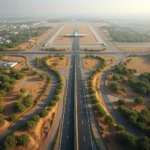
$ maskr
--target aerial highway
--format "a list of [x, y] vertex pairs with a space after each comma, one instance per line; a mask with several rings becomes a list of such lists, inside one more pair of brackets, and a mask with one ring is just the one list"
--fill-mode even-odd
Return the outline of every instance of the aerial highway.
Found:
[[[116, 60], [118, 64], [121, 59], [127, 56], [132, 55], [150, 55], [150, 52], [127, 52], [121, 51], [110, 42], [105, 40], [101, 34], [95, 26], [92, 28], [99, 34], [100, 34], [107, 46], [107, 51], [80, 51], [80, 47], [77, 34], [77, 30], [74, 31], [75, 35], [70, 37], [73, 38], [72, 47], [72, 51], [39, 51], [40, 46], [41, 47], [59, 30], [60, 26], [53, 31], [53, 34], [51, 34], [40, 43], [33, 47], [31, 51], [14, 51], [10, 52], [0, 51], [0, 54], [15, 55], [23, 55], [29, 58], [32, 64], [34, 56], [59, 54], [62, 55], [70, 55], [70, 60], [71, 58], [70, 64], [67, 88], [65, 92], [64, 99], [63, 112], [61, 117], [62, 123], [61, 129], [59, 146], [59, 150], [71, 150], [75, 149], [75, 142], [74, 144], [75, 138], [74, 133], [75, 125], [74, 114], [77, 114], [77, 128], [78, 136], [77, 138], [78, 142], [77, 150], [95, 150], [93, 138], [91, 134], [91, 130], [89, 118], [88, 113], [88, 109], [86, 101], [86, 96], [84, 87], [83, 78], [81, 72], [81, 62], [80, 55], [87, 55], [91, 54], [96, 55], [105, 55], [116, 56], [119, 58]], [[140, 135], [140, 133], [134, 129], [114, 110], [110, 100], [108, 91], [103, 81], [105, 80], [107, 73], [111, 70], [106, 70], [102, 76], [101, 81], [101, 90], [102, 96], [106, 106], [110, 113], [115, 119], [119, 123], [124, 125], [127, 130], [137, 135]], [[37, 114], [39, 110], [35, 108], [28, 114], [23, 117], [20, 121], [16, 122], [17, 127], [24, 123], [29, 119], [29, 115]], [[1, 135], [0, 139], [5, 136], [11, 133], [15, 127], [11, 126], [8, 131], [1, 132]], [[42, 106], [38, 109], [43, 109], [46, 105], [53, 92], [51, 92], [48, 96], [47, 100], [40, 105]], [[75, 110], [75, 100], [77, 103], [77, 110]], [[52, 129], [56, 132], [58, 130]], [[75, 94], [76, 96], [77, 99], [75, 99]], [[74, 81], [76, 77], [76, 82]], [[76, 88], [75, 86], [76, 83]]]

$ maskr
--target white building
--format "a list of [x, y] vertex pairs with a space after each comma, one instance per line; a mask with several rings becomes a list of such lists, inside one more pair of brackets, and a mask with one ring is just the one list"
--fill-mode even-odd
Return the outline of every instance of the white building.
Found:
[[36, 41], [32, 40], [27, 41], [30, 43], [34, 43]]
[[9, 63], [5, 63], [4, 66], [5, 67], [11, 68], [17, 65], [19, 63], [15, 62], [7, 62]]
[[9, 44], [10, 42], [11, 44], [11, 40], [6, 40], [5, 43]]

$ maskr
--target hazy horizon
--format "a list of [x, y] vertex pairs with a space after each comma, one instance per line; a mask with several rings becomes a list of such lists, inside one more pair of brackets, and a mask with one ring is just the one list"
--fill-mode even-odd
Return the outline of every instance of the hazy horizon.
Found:
[[69, 0], [63, 0], [65, 1], [59, 0], [25, 0], [27, 1], [19, 0], [12, 0], [14, 1], [6, 0], [1, 0], [0, 3], [0, 17], [45, 17], [66, 16], [80, 16], [78, 15], [85, 16], [96, 16], [101, 15], [112, 16], [119, 15], [117, 16], [126, 15], [140, 15], [145, 16], [150, 15], [150, 11], [149, 7], [150, 5], [150, 1], [148, 0], [142, 0], [144, 1], [138, 0], [132, 0], [132, 2], [129, 0], [124, 1], [122, 0], [104, 0], [106, 1], [98, 0], [75, 0], [77, 1]]

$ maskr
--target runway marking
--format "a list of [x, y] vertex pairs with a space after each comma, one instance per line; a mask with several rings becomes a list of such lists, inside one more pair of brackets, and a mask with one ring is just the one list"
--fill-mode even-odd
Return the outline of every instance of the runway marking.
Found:
[[82, 119], [82, 124], [84, 124], [83, 120]]
[[83, 139], [85, 143], [85, 136], [83, 136]]

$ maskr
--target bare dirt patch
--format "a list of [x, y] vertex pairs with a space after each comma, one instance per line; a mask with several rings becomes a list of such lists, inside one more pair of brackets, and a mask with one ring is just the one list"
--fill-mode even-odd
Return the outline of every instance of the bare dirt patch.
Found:
[[32, 130], [18, 131], [13, 134], [16, 136], [18, 136], [23, 134], [27, 134], [29, 136], [30, 140], [29, 144], [27, 145], [26, 150], [31, 150], [31, 149], [35, 150], [39, 149], [43, 149], [43, 147], [47, 139], [51, 132], [51, 127], [52, 127], [55, 115], [56, 112], [58, 107], [58, 103], [49, 113], [45, 118], [41, 118], [40, 120]]
[[118, 48], [123, 51], [132, 52], [145, 52], [150, 51], [150, 43], [114, 43], [117, 47]]
[[83, 68], [90, 70], [93, 70], [97, 68], [101, 63], [102, 62], [98, 59], [94, 58], [89, 58], [83, 57], [82, 60]]
[[70, 57], [64, 56], [62, 61], [60, 58], [61, 57], [54, 57], [50, 58], [47, 62], [47, 64], [55, 68], [55, 69], [59, 69], [66, 68], [68, 66], [69, 58]]
[[18, 70], [19, 70], [24, 67], [27, 67], [27, 60], [23, 57], [19, 57], [21, 56], [17, 57], [19, 56], [7, 56], [2, 59], [6, 61], [18, 62], [18, 63], [14, 68]]

